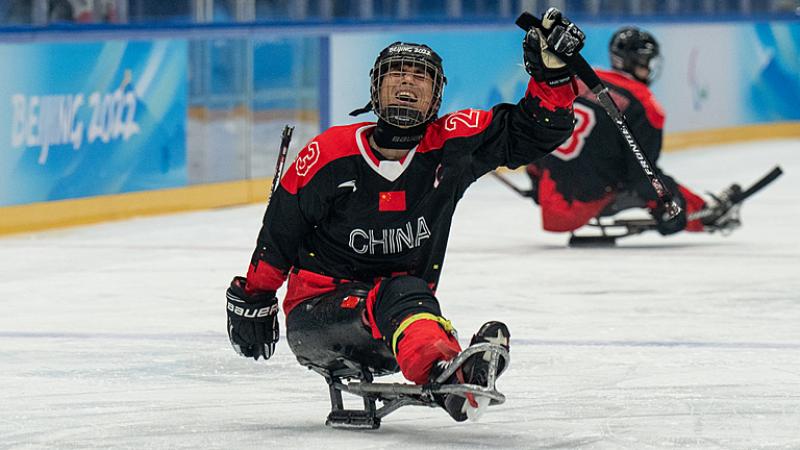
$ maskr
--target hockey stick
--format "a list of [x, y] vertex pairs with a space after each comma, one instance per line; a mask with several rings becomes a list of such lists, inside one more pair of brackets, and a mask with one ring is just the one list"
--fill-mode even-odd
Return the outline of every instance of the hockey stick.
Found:
[[525, 190], [517, 186], [504, 176], [500, 174], [495, 171], [491, 172], [491, 173], [496, 179], [509, 188], [521, 196], [527, 198], [533, 198], [533, 190]]
[[742, 202], [774, 181], [783, 173], [781, 167], [776, 166], [768, 173], [748, 188], [737, 195], [733, 196], [731, 200], [733, 204], [743, 203]]
[[270, 197], [273, 195], [279, 184], [279, 181], [283, 173], [285, 163], [294, 128], [288, 125], [286, 125], [283, 130], [281, 138], [281, 142], [279, 150], [278, 158], [276, 163], [275, 174], [273, 178], [270, 193]]
[[[665, 207], [665, 211], [669, 218], [675, 218], [682, 210], [675, 201], [672, 194], [655, 171], [653, 164], [642, 150], [636, 138], [631, 131], [626, 119], [611, 97], [606, 86], [602, 82], [597, 74], [583, 57], [577, 52], [572, 55], [558, 55], [576, 74], [596, 96], [600, 104], [612, 120], [631, 151], [634, 155], [657, 195], [658, 199]], [[523, 12], [516, 21], [517, 25], [527, 32], [532, 28], [536, 28], [545, 33], [549, 33], [543, 27], [540, 19], [527, 12]]]

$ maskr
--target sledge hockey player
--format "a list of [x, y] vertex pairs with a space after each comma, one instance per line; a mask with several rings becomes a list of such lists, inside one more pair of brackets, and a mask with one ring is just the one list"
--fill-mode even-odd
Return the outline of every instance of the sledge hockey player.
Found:
[[[579, 83], [580, 93], [575, 102], [576, 124], [572, 136], [550, 155], [529, 165], [526, 170], [532, 182], [532, 188], [529, 194], [541, 208], [543, 229], [554, 232], [571, 232], [587, 224], [592, 218], [609, 216], [627, 208], [646, 208], [655, 220], [657, 230], [664, 236], [684, 230], [691, 231], [730, 232], [740, 225], [738, 211], [729, 199], [740, 191], [739, 185], [733, 185], [708, 202], [655, 167], [683, 211], [673, 219], [665, 219], [664, 212], [648, 179], [644, 176], [636, 158], [594, 95], [583, 83]], [[634, 27], [623, 27], [614, 33], [609, 45], [612, 71], [596, 69], [597, 74], [608, 88], [614, 101], [626, 117], [631, 131], [652, 163], [656, 164], [661, 151], [665, 114], [648, 86], [658, 77], [661, 66], [660, 46], [652, 34]]]
[[[426, 45], [395, 42], [380, 52], [371, 71], [370, 102], [352, 115], [373, 111], [379, 120], [331, 128], [308, 142], [288, 169], [268, 205], [246, 277], [235, 277], [227, 291], [228, 336], [235, 350], [246, 357], [269, 359], [279, 336], [275, 293], [289, 277], [284, 305], [288, 344], [301, 364], [334, 372], [353, 361], [379, 375], [401, 371], [405, 378], [418, 385], [427, 384], [461, 351], [453, 325], [445, 318], [435, 294], [442, 267], [454, 208], [468, 187], [480, 177], [500, 166], [520, 167], [545, 156], [571, 134], [574, 120], [572, 106], [576, 91], [573, 76], [556, 54], [572, 54], [582, 48], [585, 35], [553, 8], [543, 16], [543, 30], [530, 30], [523, 41], [524, 59], [531, 78], [525, 97], [516, 104], [498, 104], [488, 111], [467, 109], [437, 118], [446, 80], [440, 56]], [[483, 352], [468, 359], [448, 382], [482, 384], [488, 375]], [[490, 342], [508, 348], [510, 334], [505, 324], [493, 320], [481, 326], [469, 345]], [[444, 394], [435, 400], [457, 421], [466, 420], [468, 409], [478, 407], [474, 398]]]

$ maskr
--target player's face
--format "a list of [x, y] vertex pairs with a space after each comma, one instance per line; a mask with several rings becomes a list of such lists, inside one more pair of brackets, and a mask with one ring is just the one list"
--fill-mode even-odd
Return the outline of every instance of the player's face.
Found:
[[637, 66], [634, 70], [634, 74], [637, 79], [642, 80], [649, 80], [650, 70], [648, 67], [642, 66]]
[[383, 78], [380, 88], [381, 105], [399, 106], [418, 110], [424, 117], [430, 109], [433, 101], [433, 79], [423, 65], [414, 63], [405, 63], [391, 66]]

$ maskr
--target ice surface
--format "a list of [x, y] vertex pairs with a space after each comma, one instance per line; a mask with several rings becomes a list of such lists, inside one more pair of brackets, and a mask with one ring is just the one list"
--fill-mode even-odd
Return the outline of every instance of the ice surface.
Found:
[[323, 378], [298, 366], [283, 340], [275, 357], [263, 365], [239, 357], [230, 349], [225, 332], [224, 291], [231, 277], [245, 271], [263, 213], [261, 205], [135, 220], [0, 238], [0, 448], [361, 448], [694, 448], [800, 448], [800, 195], [800, 140], [787, 140], [709, 148], [664, 155], [662, 167], [697, 191], [717, 191], [736, 181], [749, 184], [779, 162], [786, 174], [742, 207], [744, 226], [729, 237], [684, 234], [668, 238], [650, 234], [629, 238], [613, 249], [568, 249], [565, 236], [540, 232], [538, 210], [488, 176], [469, 190], [457, 213], [439, 294], [445, 315], [457, 326], [464, 341], [487, 319], [505, 320], [512, 332], [511, 367], [497, 384], [509, 401], [488, 411], [478, 423], [454, 424], [442, 409], [406, 407], [386, 417], [379, 431], [332, 430], [323, 425], [330, 404]]

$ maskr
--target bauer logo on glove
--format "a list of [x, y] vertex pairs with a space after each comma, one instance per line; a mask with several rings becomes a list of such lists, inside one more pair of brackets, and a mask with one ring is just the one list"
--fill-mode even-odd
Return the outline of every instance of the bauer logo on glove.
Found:
[[251, 308], [235, 305], [231, 302], [241, 303], [245, 303], [241, 300], [236, 298], [231, 298], [229, 295], [227, 305], [228, 311], [245, 318], [257, 318], [266, 317], [278, 313], [278, 305], [276, 304], [271, 306], [260, 308]]

